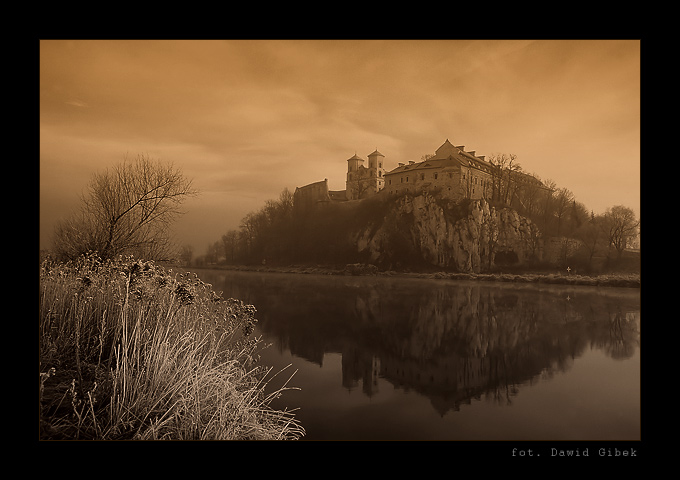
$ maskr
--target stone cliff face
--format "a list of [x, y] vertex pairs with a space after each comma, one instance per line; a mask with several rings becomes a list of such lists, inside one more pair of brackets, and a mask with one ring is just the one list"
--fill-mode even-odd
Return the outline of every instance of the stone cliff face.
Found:
[[369, 257], [372, 263], [383, 264], [393, 264], [399, 261], [397, 252], [408, 246], [410, 253], [435, 266], [451, 268], [461, 272], [480, 273], [498, 266], [511, 265], [522, 265], [541, 256], [540, 233], [533, 223], [510, 208], [493, 209], [485, 200], [477, 200], [455, 207], [439, 201], [430, 194], [425, 193], [415, 196], [407, 195], [401, 198], [391, 207], [381, 223], [368, 226], [355, 234], [353, 239], [359, 251]]

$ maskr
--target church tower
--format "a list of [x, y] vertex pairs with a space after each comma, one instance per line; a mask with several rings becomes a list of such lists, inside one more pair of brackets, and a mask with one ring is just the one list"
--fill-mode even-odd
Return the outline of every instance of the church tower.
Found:
[[384, 162], [384, 155], [382, 154], [376, 149], [374, 152], [368, 155], [369, 162], [368, 167], [370, 180], [369, 187], [372, 193], [376, 193], [383, 189], [385, 184], [384, 173], [385, 175]]
[[355, 154], [355, 155], [347, 160], [348, 164], [346, 186], [346, 195], [349, 200], [358, 198], [359, 194], [359, 183], [365, 172], [364, 159]]

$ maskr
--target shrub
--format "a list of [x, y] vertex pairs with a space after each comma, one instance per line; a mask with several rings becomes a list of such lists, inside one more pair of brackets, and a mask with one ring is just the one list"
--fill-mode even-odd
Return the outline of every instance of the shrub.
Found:
[[290, 411], [274, 411], [269, 405], [272, 399], [288, 389], [287, 384], [273, 393], [265, 392], [273, 371], [257, 363], [258, 339], [251, 336], [256, 322], [254, 307], [233, 299], [224, 300], [194, 274], [169, 270], [150, 262], [121, 257], [104, 262], [94, 255], [87, 255], [74, 262], [62, 264], [47, 260], [41, 265], [39, 310], [40, 406], [40, 439], [243, 439], [298, 438], [305, 433]]

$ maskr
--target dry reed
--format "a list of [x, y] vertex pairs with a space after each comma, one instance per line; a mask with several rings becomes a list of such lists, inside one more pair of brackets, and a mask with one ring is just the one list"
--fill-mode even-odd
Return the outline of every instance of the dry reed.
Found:
[[40, 439], [236, 440], [251, 439], [298, 439], [305, 433], [291, 411], [274, 410], [270, 405], [272, 400], [291, 388], [288, 384], [270, 393], [272, 370], [257, 363], [257, 351], [260, 339], [252, 336], [255, 321], [255, 308], [233, 299], [225, 300], [193, 274], [166, 269], [153, 263], [126, 258], [103, 262], [91, 254], [73, 263], [59, 264], [47, 261], [41, 265], [39, 309], [40, 365]]

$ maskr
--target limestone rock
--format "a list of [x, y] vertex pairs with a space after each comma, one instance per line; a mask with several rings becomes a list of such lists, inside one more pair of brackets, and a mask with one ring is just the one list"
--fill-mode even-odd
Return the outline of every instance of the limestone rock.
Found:
[[436, 266], [449, 268], [468, 273], [480, 273], [501, 265], [522, 265], [531, 260], [541, 258], [540, 233], [533, 223], [510, 208], [496, 209], [483, 199], [455, 206], [440, 201], [429, 193], [424, 193], [414, 196], [407, 195], [396, 201], [380, 225], [368, 226], [353, 236], [358, 252], [366, 254], [373, 263], [384, 263], [393, 260], [400, 244], [402, 249], [404, 242], [410, 243], [411, 252], [415, 252], [426, 262]]

